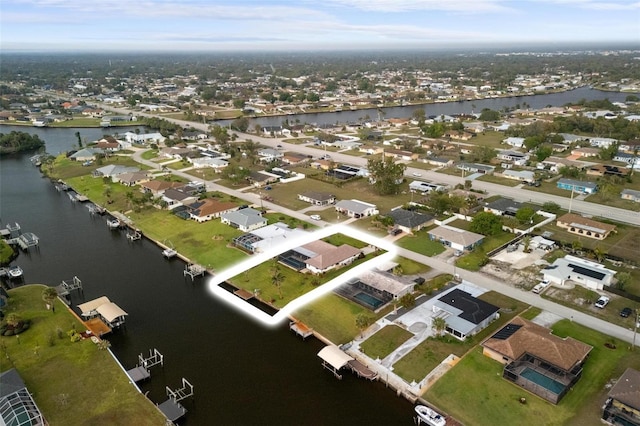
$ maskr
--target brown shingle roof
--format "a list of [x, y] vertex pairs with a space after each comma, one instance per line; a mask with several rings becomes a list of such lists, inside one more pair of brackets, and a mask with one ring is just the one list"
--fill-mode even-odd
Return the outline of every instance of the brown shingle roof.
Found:
[[213, 199], [205, 199], [200, 207], [196, 210], [195, 214], [200, 217], [204, 217], [213, 214], [224, 212], [235, 209], [238, 206], [232, 202], [223, 202]]
[[608, 396], [617, 400], [630, 407], [640, 410], [640, 371], [629, 368], [626, 370], [617, 382], [611, 389]]
[[307, 264], [321, 270], [337, 264], [362, 252], [361, 250], [345, 244], [338, 247], [324, 241], [318, 240], [302, 246], [304, 248], [317, 254], [318, 255], [305, 261]]
[[506, 339], [495, 338], [501, 330], [483, 342], [482, 346], [507, 357], [512, 360], [516, 360], [526, 353], [530, 354], [549, 363], [568, 371], [577, 364], [583, 361], [593, 347], [570, 337], [563, 338], [553, 335], [549, 329], [519, 317], [515, 317], [508, 325], [521, 326]]
[[596, 221], [591, 219], [585, 218], [579, 215], [572, 213], [568, 213], [556, 219], [558, 223], [564, 223], [568, 225], [575, 223], [581, 225], [604, 230], [606, 233], [614, 231], [616, 228], [616, 226]]

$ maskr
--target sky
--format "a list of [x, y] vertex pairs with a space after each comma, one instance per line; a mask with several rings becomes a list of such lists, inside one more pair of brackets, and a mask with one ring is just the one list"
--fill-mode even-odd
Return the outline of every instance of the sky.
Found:
[[372, 49], [431, 49], [528, 45], [532, 44], [554, 46], [578, 43], [632, 43], [640, 45], [640, 0], [290, 0], [1, 0], [0, 5], [0, 47], [1, 51], [67, 51], [76, 52], [133, 51], [252, 51], [274, 50], [289, 51]]

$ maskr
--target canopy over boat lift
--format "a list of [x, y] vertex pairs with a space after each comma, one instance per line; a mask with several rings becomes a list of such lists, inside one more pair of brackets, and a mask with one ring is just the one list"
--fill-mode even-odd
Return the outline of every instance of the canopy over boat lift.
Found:
[[323, 367], [332, 372], [337, 379], [342, 379], [342, 374], [340, 374], [340, 370], [346, 367], [353, 371], [359, 377], [365, 378], [369, 380], [373, 380], [377, 378], [377, 373], [371, 370], [365, 365], [344, 352], [338, 347], [334, 345], [329, 345], [322, 349], [317, 355], [323, 360]]

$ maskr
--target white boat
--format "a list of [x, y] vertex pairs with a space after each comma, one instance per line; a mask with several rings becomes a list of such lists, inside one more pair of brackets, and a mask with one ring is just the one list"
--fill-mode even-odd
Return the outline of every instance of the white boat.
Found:
[[169, 248], [165, 248], [167, 249], [163, 250], [162, 255], [167, 258], [172, 258], [176, 256], [177, 255], [177, 251], [175, 249]]
[[428, 407], [423, 405], [418, 405], [414, 408], [417, 415], [419, 425], [423, 423], [432, 426], [445, 426], [446, 422], [445, 418], [440, 414]]
[[109, 220], [109, 218], [106, 222], [107, 226], [111, 229], [116, 229], [120, 227], [121, 225], [119, 220], [117, 219], [113, 219]]
[[13, 266], [9, 268], [7, 272], [8, 276], [13, 279], [18, 278], [20, 278], [23, 274], [23, 270], [18, 266]]

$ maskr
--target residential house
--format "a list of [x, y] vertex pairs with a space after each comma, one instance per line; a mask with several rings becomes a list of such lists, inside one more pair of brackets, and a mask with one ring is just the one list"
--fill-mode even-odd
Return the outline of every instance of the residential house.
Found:
[[636, 155], [629, 153], [619, 151], [619, 152], [616, 153], [612, 159], [613, 161], [618, 162], [624, 163], [629, 165], [635, 162], [636, 160]]
[[593, 347], [570, 337], [563, 338], [553, 335], [549, 329], [517, 316], [509, 323], [503, 327], [482, 343], [483, 354], [505, 365], [503, 372], [503, 378], [511, 381], [534, 394], [551, 402], [556, 405], [566, 393], [581, 377], [583, 365]]
[[458, 251], [471, 250], [482, 243], [485, 237], [484, 235], [479, 234], [453, 227], [447, 225], [443, 225], [428, 231], [429, 238], [434, 241], [439, 241], [446, 246]]
[[513, 170], [506, 170], [501, 174], [505, 178], [515, 180], [522, 182], [526, 182], [530, 183], [535, 181], [535, 176], [534, 172], [526, 170], [519, 171]]
[[261, 162], [270, 162], [281, 159], [284, 155], [283, 152], [280, 151], [276, 149], [268, 148], [263, 148], [257, 151], [259, 152], [257, 153]]
[[407, 161], [418, 160], [419, 154], [404, 150], [392, 149], [384, 149], [384, 156], [389, 157], [400, 160]]
[[463, 126], [465, 130], [466, 131], [471, 132], [477, 134], [481, 133], [485, 130], [485, 126], [483, 122], [463, 122]]
[[109, 165], [98, 168], [92, 172], [92, 177], [105, 177], [112, 178], [121, 174], [126, 173], [139, 172], [140, 170], [139, 168], [130, 166], [112, 165]]
[[474, 163], [460, 163], [455, 166], [459, 169], [470, 173], [489, 174], [493, 174], [495, 167], [489, 165]]
[[556, 259], [553, 264], [547, 267], [541, 271], [544, 279], [560, 286], [564, 286], [569, 281], [573, 282], [587, 288], [595, 290], [602, 290], [606, 286], [610, 286], [613, 282], [616, 271], [608, 269], [603, 265], [595, 262], [569, 255], [564, 256], [566, 257]]
[[69, 156], [69, 158], [79, 162], [94, 161], [100, 155], [104, 155], [104, 150], [99, 148], [85, 148], [79, 150], [73, 154]]
[[181, 190], [172, 188], [169, 188], [164, 191], [161, 198], [165, 203], [166, 201], [168, 210], [173, 210], [177, 208], [182, 206], [186, 206], [193, 203], [198, 200], [198, 196], [187, 193]]
[[283, 163], [291, 165], [295, 165], [304, 163], [308, 161], [309, 161], [309, 157], [306, 155], [298, 153], [292, 152], [285, 152], [281, 160]]
[[538, 169], [546, 169], [554, 173], [558, 173], [561, 168], [565, 167], [573, 167], [579, 169], [583, 169], [587, 166], [585, 163], [578, 161], [574, 161], [567, 158], [557, 157], [549, 157], [536, 165]]
[[24, 425], [43, 426], [48, 424], [18, 372], [14, 367], [0, 373], [0, 424], [5, 425]]
[[210, 198], [208, 198], [201, 201], [198, 201], [190, 205], [189, 217], [194, 220], [200, 223], [220, 217], [222, 214], [234, 211], [238, 209], [238, 204], [231, 202], [225, 202]]
[[530, 157], [529, 154], [511, 150], [502, 150], [497, 154], [497, 158], [501, 160], [510, 162], [518, 166], [525, 166]]
[[561, 189], [573, 191], [583, 194], [593, 194], [597, 192], [597, 184], [591, 182], [579, 181], [572, 179], [562, 178], [557, 181], [557, 187]]
[[259, 188], [277, 182], [279, 179], [279, 175], [264, 171], [251, 171], [248, 179], [254, 186]]
[[176, 146], [171, 147], [167, 147], [160, 149], [159, 155], [167, 158], [179, 160], [187, 158], [189, 154], [192, 154], [196, 151], [192, 148]]
[[239, 230], [245, 232], [250, 232], [254, 230], [267, 225], [267, 219], [263, 217], [261, 211], [250, 208], [246, 208], [238, 210], [220, 214], [221, 222]]
[[501, 216], [515, 216], [518, 210], [524, 206], [523, 203], [518, 202], [511, 199], [505, 198], [500, 198], [492, 202], [488, 203], [484, 206], [484, 211], [493, 213], [493, 214]]
[[372, 155], [379, 154], [383, 153], [385, 149], [383, 146], [375, 145], [361, 145], [358, 149], [359, 152], [363, 152], [367, 155]]
[[126, 141], [132, 143], [142, 144], [151, 143], [163, 143], [166, 139], [162, 134], [158, 132], [152, 133], [143, 133], [137, 134], [133, 132], [126, 132], [124, 135]]
[[464, 131], [452, 130], [448, 130], [450, 131], [445, 132], [443, 136], [445, 138], [447, 138], [453, 140], [466, 141], [471, 139], [474, 135], [471, 133]]
[[307, 232], [298, 228], [289, 228], [289, 226], [280, 222], [255, 229], [233, 239], [234, 245], [251, 253], [259, 253], [267, 251], [275, 247], [288, 240], [289, 241], [300, 236], [307, 234]]
[[596, 164], [587, 169], [586, 174], [590, 176], [599, 176], [597, 177], [606, 176], [612, 176], [625, 177], [631, 171], [628, 169], [616, 166], [603, 164]]
[[145, 182], [149, 180], [149, 176], [146, 172], [140, 171], [135, 172], [131, 172], [123, 173], [113, 177], [112, 179], [114, 183], [119, 183], [126, 186], [133, 186]]
[[592, 147], [579, 147], [581, 148], [576, 148], [571, 151], [571, 155], [577, 157], [575, 158], [584, 157], [599, 157], [600, 153], [600, 149]]
[[452, 159], [441, 157], [433, 157], [429, 156], [431, 157], [426, 157], [421, 159], [422, 162], [439, 167], [449, 167], [454, 165], [454, 161]]
[[513, 147], [518, 148], [522, 148], [524, 144], [525, 138], [517, 137], [509, 137], [505, 139], [502, 142]]
[[640, 191], [636, 190], [627, 189], [623, 189], [621, 192], [621, 198], [625, 200], [628, 200], [636, 202], [640, 202]]
[[[372, 270], [351, 279], [341, 286], [335, 289], [334, 292], [358, 303], [372, 310], [377, 311], [385, 306], [392, 301], [397, 301], [405, 295], [412, 293], [415, 287], [415, 282], [410, 281], [405, 278], [397, 276], [387, 272]], [[355, 296], [361, 293], [374, 297], [372, 299], [368, 298], [364, 301]]]
[[567, 213], [557, 219], [556, 226], [565, 229], [571, 233], [593, 239], [603, 240], [608, 237], [611, 232], [615, 232], [617, 226], [600, 222], [572, 213]]
[[434, 217], [431, 215], [423, 213], [413, 210], [409, 210], [401, 208], [395, 208], [384, 216], [392, 218], [396, 229], [399, 229], [406, 233], [410, 233], [416, 232], [425, 227], [433, 223]]
[[640, 371], [628, 367], [619, 379], [618, 379], [608, 393], [608, 397], [603, 408], [602, 420], [608, 425], [640, 426]]
[[326, 206], [331, 205], [336, 203], [336, 197], [332, 194], [324, 192], [312, 191], [308, 191], [298, 195], [298, 199], [305, 202], [318, 206]]
[[190, 158], [188, 161], [193, 165], [195, 169], [210, 168], [219, 174], [229, 164], [227, 160], [220, 158], [213, 158], [206, 156], [195, 158]]
[[296, 270], [301, 271], [306, 270], [314, 274], [321, 274], [350, 264], [362, 255], [362, 250], [346, 244], [339, 246], [335, 246], [322, 240], [318, 240], [290, 250], [278, 256], [278, 261]]
[[371, 204], [357, 200], [353, 199], [351, 200], [342, 200], [335, 204], [335, 208], [338, 213], [341, 213], [353, 218], [358, 218], [375, 215], [379, 213], [376, 205]]
[[585, 138], [591, 145], [592, 146], [600, 148], [609, 148], [610, 146], [619, 142], [617, 139], [600, 137], [589, 137]]
[[469, 293], [458, 288], [454, 289], [440, 297], [434, 302], [433, 307], [434, 317], [442, 317], [446, 322], [446, 326], [445, 331], [460, 340], [464, 340], [466, 337], [475, 335], [486, 327], [499, 316], [499, 308], [474, 296]]
[[445, 191], [447, 187], [444, 185], [436, 184], [428, 182], [415, 180], [409, 183], [409, 187], [410, 191], [418, 192], [422, 194], [426, 194], [432, 191], [436, 191], [441, 192]]
[[176, 188], [184, 186], [184, 184], [179, 182], [172, 182], [156, 180], [150, 180], [152, 181], [143, 182], [140, 184], [142, 192], [147, 193], [151, 193], [155, 197], [161, 196], [164, 192], [166, 190], [170, 188]]

